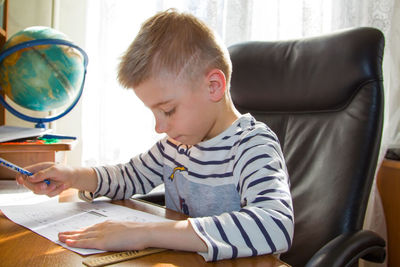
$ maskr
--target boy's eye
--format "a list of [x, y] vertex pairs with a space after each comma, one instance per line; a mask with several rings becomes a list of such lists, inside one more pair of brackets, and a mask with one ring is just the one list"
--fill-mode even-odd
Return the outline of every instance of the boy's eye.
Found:
[[164, 113], [166, 116], [170, 116], [174, 114], [172, 113], [174, 113], [176, 109], [174, 108], [172, 108], [172, 109], [168, 111], [164, 111]]

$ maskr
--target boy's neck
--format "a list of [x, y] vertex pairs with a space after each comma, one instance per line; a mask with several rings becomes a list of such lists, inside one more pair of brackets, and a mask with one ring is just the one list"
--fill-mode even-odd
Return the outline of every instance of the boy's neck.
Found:
[[209, 140], [210, 139], [218, 135], [230, 127], [241, 115], [236, 109], [230, 99], [228, 99], [222, 103], [221, 103], [219, 111], [217, 114], [214, 125], [211, 130], [203, 141]]

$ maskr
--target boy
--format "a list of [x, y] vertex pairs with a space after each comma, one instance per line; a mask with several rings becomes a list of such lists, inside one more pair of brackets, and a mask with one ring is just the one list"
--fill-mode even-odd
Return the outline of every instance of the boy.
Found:
[[[293, 211], [285, 163], [277, 137], [266, 125], [258, 122], [250, 114], [242, 115], [237, 112], [232, 103], [229, 92], [231, 65], [227, 49], [218, 42], [212, 31], [195, 17], [172, 10], [168, 10], [157, 14], [145, 22], [137, 36], [121, 60], [118, 78], [123, 86], [132, 88], [136, 94], [153, 113], [156, 121], [156, 132], [168, 134], [148, 151], [135, 157], [127, 164], [90, 168], [73, 168], [45, 163], [32, 166], [28, 169], [36, 174], [31, 177], [17, 176], [17, 181], [38, 193], [53, 196], [71, 187], [86, 191], [91, 197], [107, 196], [113, 199], [128, 198], [137, 193], [145, 194], [158, 185], [164, 182], [166, 195], [166, 207], [182, 212], [190, 216], [188, 220], [158, 223], [106, 222], [83, 229], [59, 234], [59, 240], [72, 247], [95, 248], [107, 250], [134, 250], [149, 247], [159, 247], [197, 252], [208, 261], [288, 251], [291, 244], [293, 232]], [[43, 179], [51, 179], [51, 184], [47, 186]]]

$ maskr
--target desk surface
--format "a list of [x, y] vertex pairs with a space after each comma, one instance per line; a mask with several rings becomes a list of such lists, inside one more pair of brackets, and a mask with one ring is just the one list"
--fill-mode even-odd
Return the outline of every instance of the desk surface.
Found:
[[[14, 223], [6, 218], [2, 212], [0, 212], [0, 261], [2, 267], [11, 266], [83, 266], [82, 261], [86, 257], [66, 249], [29, 230]], [[193, 267], [198, 266], [221, 266], [225, 267], [232, 266], [250, 266], [254, 267], [283, 266], [288, 266], [271, 255], [267, 255], [229, 260], [225, 260], [209, 263], [205, 262], [203, 258], [196, 253], [176, 251], [168, 251], [160, 253], [146, 256], [119, 263], [112, 266], [154, 266], [189, 266]], [[187, 217], [180, 213], [137, 200], [125, 200], [123, 201], [114, 201], [113, 203], [125, 206], [174, 220], [183, 219]], [[60, 202], [69, 201], [75, 201], [77, 192], [71, 191], [60, 196]], [[111, 253], [103, 253], [97, 255], [106, 255]]]

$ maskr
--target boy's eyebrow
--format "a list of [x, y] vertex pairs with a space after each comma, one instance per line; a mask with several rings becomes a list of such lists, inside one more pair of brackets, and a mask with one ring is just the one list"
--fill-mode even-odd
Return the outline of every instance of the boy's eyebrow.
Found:
[[151, 108], [156, 108], [158, 107], [169, 103], [172, 102], [172, 99], [168, 100], [167, 100], [159, 102], [151, 106]]

